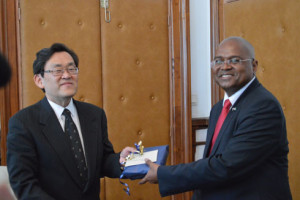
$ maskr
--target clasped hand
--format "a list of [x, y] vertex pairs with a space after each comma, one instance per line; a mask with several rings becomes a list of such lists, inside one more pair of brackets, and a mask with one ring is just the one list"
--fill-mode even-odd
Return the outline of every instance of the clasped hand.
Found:
[[157, 184], [158, 183], [157, 172], [158, 168], [160, 165], [154, 163], [150, 160], [146, 158], [145, 161], [146, 163], [149, 167], [150, 168], [148, 172], [145, 176], [139, 183], [140, 184], [144, 184], [148, 182], [153, 184]]
[[124, 163], [126, 160], [126, 158], [130, 153], [138, 151], [137, 150], [137, 149], [133, 147], [126, 147], [121, 151], [120, 155], [120, 159], [119, 160], [120, 164]]

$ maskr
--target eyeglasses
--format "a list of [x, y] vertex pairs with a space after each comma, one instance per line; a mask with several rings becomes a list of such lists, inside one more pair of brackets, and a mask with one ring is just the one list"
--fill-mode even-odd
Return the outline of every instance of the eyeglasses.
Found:
[[211, 62], [211, 67], [220, 67], [224, 65], [226, 63], [227, 65], [234, 66], [241, 64], [243, 62], [250, 61], [251, 59], [251, 61], [255, 59], [251, 58], [247, 59], [242, 59], [235, 57], [234, 58], [228, 59], [216, 59]]
[[78, 68], [76, 67], [69, 67], [64, 69], [47, 70], [41, 71], [45, 73], [50, 73], [54, 76], [62, 76], [66, 70], [69, 74], [73, 75], [77, 75], [78, 73]]

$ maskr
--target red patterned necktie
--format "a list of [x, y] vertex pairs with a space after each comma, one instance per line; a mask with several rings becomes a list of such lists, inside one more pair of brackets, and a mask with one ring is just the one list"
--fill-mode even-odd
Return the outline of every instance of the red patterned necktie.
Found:
[[210, 154], [212, 150], [219, 133], [220, 130], [226, 117], [229, 112], [230, 106], [231, 108], [231, 103], [229, 99], [226, 99], [223, 108], [217, 122], [214, 133], [209, 153]]

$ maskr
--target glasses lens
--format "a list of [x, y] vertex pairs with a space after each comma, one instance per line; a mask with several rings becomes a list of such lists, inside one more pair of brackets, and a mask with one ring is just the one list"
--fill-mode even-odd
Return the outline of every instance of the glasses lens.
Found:
[[53, 70], [52, 73], [54, 76], [58, 76], [62, 75], [64, 70]]
[[231, 64], [235, 64], [233, 65], [238, 64], [240, 63], [240, 59], [238, 58], [233, 58], [229, 60], [230, 65]]
[[71, 74], [77, 74], [78, 72], [78, 68], [74, 67], [70, 67], [72, 68], [68, 68], [68, 72]]
[[216, 60], [215, 61], [216, 66], [217, 65], [221, 65], [224, 64], [224, 61], [220, 60], [222, 59], [218, 59]]

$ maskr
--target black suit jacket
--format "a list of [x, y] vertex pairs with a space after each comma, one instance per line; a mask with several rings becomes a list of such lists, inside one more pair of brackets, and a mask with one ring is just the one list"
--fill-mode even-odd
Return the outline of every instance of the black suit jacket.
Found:
[[172, 166], [160, 166], [158, 169], [158, 177], [160, 193], [164, 196], [191, 190], [196, 190], [192, 199], [215, 200], [287, 200], [291, 199], [288, 177], [288, 144], [286, 132], [285, 118], [279, 103], [273, 95], [269, 92], [255, 79], [244, 92], [233, 106], [226, 118], [210, 155], [208, 156], [209, 148], [217, 121], [222, 109], [222, 101], [218, 102], [211, 110], [207, 137], [207, 143], [204, 154], [204, 158], [188, 164], [183, 164]]
[[113, 147], [108, 139], [107, 128], [107, 122], [105, 114], [103, 110], [93, 105], [84, 102], [74, 101], [79, 117], [84, 144], [88, 170], [88, 183], [84, 188], [80, 186], [80, 178], [73, 158], [69, 141], [47, 99], [45, 97], [42, 101], [20, 111], [11, 118], [9, 122], [9, 131], [7, 139], [7, 164], [11, 186], [19, 199], [37, 199], [46, 200], [50, 199], [63, 200], [77, 200], [75, 199], [94, 200], [99, 199], [100, 185], [100, 177], [104, 176], [113, 177], [117, 177], [121, 174], [119, 162], [119, 155], [114, 152]]

